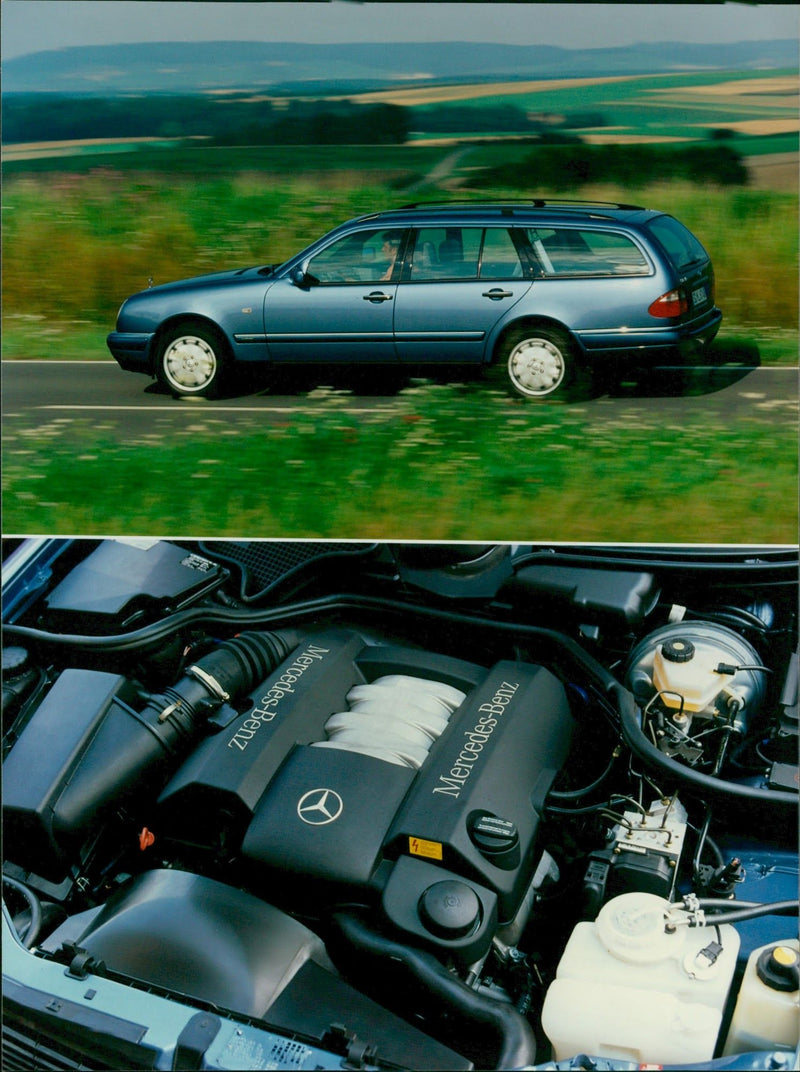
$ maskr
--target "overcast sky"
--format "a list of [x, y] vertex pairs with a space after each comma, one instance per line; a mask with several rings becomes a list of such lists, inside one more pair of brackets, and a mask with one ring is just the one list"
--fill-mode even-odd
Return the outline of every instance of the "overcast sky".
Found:
[[500, 43], [557, 45], [570, 48], [627, 45], [642, 41], [715, 42], [798, 37], [800, 30], [799, 6], [731, 3], [689, 4], [635, 3], [631, 4], [465, 3], [363, 3], [346, 0], [319, 3], [256, 1], [248, 3], [201, 0], [1, 0], [2, 58], [7, 59], [37, 51], [73, 46], [153, 41], [230, 40], [321, 42], [473, 40]]

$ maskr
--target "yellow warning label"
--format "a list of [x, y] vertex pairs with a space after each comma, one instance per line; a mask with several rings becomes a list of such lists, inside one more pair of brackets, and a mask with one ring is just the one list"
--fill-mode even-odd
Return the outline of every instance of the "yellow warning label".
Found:
[[442, 860], [442, 856], [443, 848], [441, 843], [436, 842], [413, 837], [409, 837], [409, 850], [411, 854], [424, 857], [438, 860]]

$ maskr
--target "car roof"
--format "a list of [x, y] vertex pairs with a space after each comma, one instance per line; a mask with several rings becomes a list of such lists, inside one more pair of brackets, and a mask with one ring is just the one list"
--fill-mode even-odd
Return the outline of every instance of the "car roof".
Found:
[[506, 219], [525, 224], [557, 220], [601, 221], [640, 224], [663, 213], [636, 205], [606, 202], [536, 198], [531, 200], [422, 202], [361, 216], [349, 223], [371, 222], [402, 225], [437, 222], [458, 223], [485, 223]]

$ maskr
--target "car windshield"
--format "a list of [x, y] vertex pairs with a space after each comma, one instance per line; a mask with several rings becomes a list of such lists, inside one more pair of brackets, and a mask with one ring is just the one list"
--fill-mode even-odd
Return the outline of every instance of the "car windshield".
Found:
[[688, 229], [671, 216], [663, 215], [652, 220], [646, 225], [651, 232], [665, 249], [676, 268], [680, 270], [687, 268], [694, 264], [708, 259], [708, 255], [702, 245]]

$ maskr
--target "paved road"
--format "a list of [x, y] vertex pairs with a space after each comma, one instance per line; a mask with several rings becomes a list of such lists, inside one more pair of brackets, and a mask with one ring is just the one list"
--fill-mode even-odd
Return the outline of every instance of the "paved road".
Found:
[[[254, 385], [237, 396], [212, 401], [203, 399], [177, 400], [161, 392], [147, 377], [124, 372], [112, 362], [7, 361], [2, 363], [3, 402], [2, 415], [6, 433], [17, 433], [79, 418], [108, 427], [111, 436], [125, 437], [147, 431], [156, 420], [160, 428], [180, 428], [199, 417], [223, 417], [234, 429], [238, 422], [250, 424], [255, 413], [266, 423], [282, 421], [291, 411], [313, 412], [318, 405], [313, 378], [303, 382], [297, 394], [278, 394]], [[617, 421], [635, 404], [638, 410], [667, 416], [696, 414], [723, 421], [738, 420], [749, 415], [767, 417], [776, 422], [797, 422], [798, 378], [795, 368], [740, 368], [729, 366], [680, 372], [662, 368], [590, 401], [593, 419]], [[409, 405], [394, 395], [380, 393], [380, 380], [374, 380], [368, 393], [358, 393], [358, 386], [339, 403], [343, 411], [363, 415]], [[542, 408], [533, 403], [527, 407], [532, 415]]]

